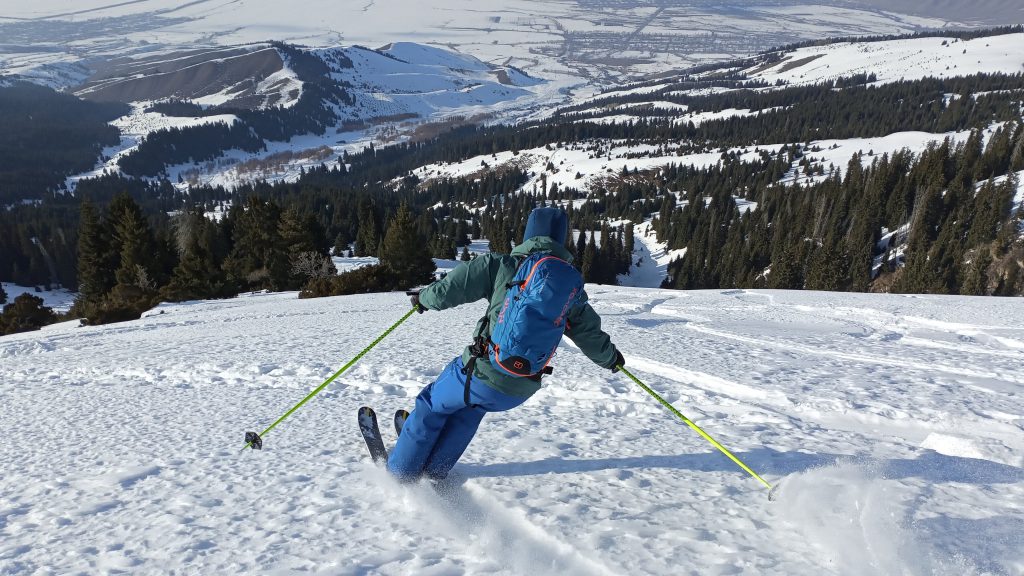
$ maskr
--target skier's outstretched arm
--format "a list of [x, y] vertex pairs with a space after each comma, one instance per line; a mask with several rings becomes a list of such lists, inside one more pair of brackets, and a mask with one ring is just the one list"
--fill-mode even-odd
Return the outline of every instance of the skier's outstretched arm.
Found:
[[568, 317], [568, 325], [565, 333], [581, 350], [590, 360], [603, 367], [614, 370], [617, 366], [624, 363], [621, 355], [612, 343], [609, 335], [601, 329], [601, 318], [591, 306], [586, 301], [587, 296], [584, 292], [582, 299], [583, 303], [572, 310]]
[[492, 254], [484, 254], [470, 261], [461, 263], [444, 277], [420, 291], [418, 298], [419, 304], [430, 310], [441, 310], [490, 297], [493, 289], [494, 278], [500, 265], [500, 257]]

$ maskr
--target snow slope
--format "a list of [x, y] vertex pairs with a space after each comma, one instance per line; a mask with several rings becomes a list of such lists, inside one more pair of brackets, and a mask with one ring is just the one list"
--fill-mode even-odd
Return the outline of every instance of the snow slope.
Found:
[[439, 501], [428, 486], [398, 487], [368, 462], [353, 417], [357, 406], [370, 403], [384, 413], [411, 406], [413, 397], [467, 341], [480, 306], [413, 316], [351, 370], [266, 436], [263, 452], [239, 452], [245, 430], [262, 430], [399, 318], [408, 305], [401, 293], [297, 301], [293, 294], [262, 294], [222, 301], [166, 305], [138, 321], [99, 327], [52, 326], [40, 332], [0, 338], [0, 574], [90, 573], [559, 574], [921, 574], [1024, 574], [1024, 308], [1011, 299], [767, 291], [668, 291], [588, 286], [593, 304], [636, 374], [771, 482], [786, 477], [779, 502], [768, 502], [764, 489], [625, 378], [596, 367], [567, 343], [544, 389], [516, 411], [489, 416], [457, 470], [460, 485]]
[[366, 119], [407, 114], [428, 118], [433, 116], [458, 113], [470, 116], [481, 114], [496, 115], [508, 108], [515, 101], [529, 96], [531, 106], [541, 99], [543, 88], [535, 93], [520, 87], [501, 83], [491, 67], [474, 58], [444, 49], [409, 43], [397, 43], [379, 51], [358, 47], [322, 50], [321, 57], [339, 52], [351, 60], [353, 66], [337, 69], [331, 78], [349, 85], [356, 99], [353, 109], [343, 109], [342, 114], [355, 119]]
[[70, 309], [77, 294], [64, 289], [50, 290], [42, 290], [42, 287], [27, 287], [8, 282], [1, 282], [2, 286], [7, 295], [7, 304], [13, 303], [16, 298], [24, 293], [28, 293], [44, 300], [44, 306], [50, 307], [59, 312], [65, 312]]
[[581, 79], [604, 84], [622, 77], [636, 78], [694, 64], [740, 56], [801, 39], [871, 34], [893, 34], [947, 26], [961, 19], [942, 16], [940, 9], [929, 19], [849, 4], [834, 7], [835, 2], [782, 3], [762, 0], [733, 4], [706, 2], [677, 2], [653, 4], [642, 0], [593, 1], [495, 0], [368, 0], [364, 2], [338, 2], [334, 0], [305, 0], [301, 5], [271, 0], [197, 0], [186, 2], [167, 0], [39, 0], [31, 2], [5, 2], [0, 9], [0, 69], [37, 77], [68, 75], [58, 67], [101, 55], [118, 55], [176, 47], [241, 45], [276, 40], [318, 47], [359, 44], [374, 47], [403, 40], [454, 48], [493, 64], [518, 66], [537, 78], [566, 78], [572, 86], [583, 87]]
[[813, 84], [861, 74], [875, 74], [879, 83], [919, 79], [927, 77], [945, 78], [984, 73], [1024, 73], [1024, 34], [1009, 34], [970, 40], [937, 37], [875, 42], [849, 42], [802, 48], [788, 53], [780, 63], [763, 70], [754, 67], [747, 71], [751, 77], [763, 80], [773, 85], [780, 81], [789, 85]]

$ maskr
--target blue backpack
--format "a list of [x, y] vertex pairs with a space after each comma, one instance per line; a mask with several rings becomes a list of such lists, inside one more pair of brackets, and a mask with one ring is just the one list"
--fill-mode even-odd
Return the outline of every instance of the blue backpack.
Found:
[[580, 273], [566, 261], [546, 253], [532, 253], [521, 263], [514, 278], [509, 284], [505, 300], [491, 333], [490, 360], [495, 368], [510, 375], [522, 377], [533, 377], [543, 372], [554, 354], [566, 328], [568, 313], [579, 304], [584, 282]]

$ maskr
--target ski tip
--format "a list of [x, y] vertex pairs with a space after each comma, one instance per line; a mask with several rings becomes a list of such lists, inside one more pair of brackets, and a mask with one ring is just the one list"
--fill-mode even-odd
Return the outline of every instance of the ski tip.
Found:
[[768, 501], [773, 502], [778, 501], [780, 496], [780, 491], [782, 484], [782, 480], [780, 480], [769, 490], [768, 497]]

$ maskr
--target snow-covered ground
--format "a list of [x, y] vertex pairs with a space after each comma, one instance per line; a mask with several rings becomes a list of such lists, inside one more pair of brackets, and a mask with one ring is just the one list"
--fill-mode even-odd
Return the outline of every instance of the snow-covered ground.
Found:
[[[457, 119], [473, 119], [478, 122], [508, 120], [527, 115], [540, 106], [552, 107], [563, 100], [563, 84], [540, 81], [509, 68], [489, 66], [477, 59], [443, 48], [400, 42], [377, 51], [358, 46], [317, 50], [316, 54], [329, 63], [352, 60], [352, 68], [334, 65], [332, 79], [347, 86], [355, 101], [352, 106], [335, 106], [339, 121], [321, 134], [301, 134], [284, 141], [266, 141], [266, 150], [251, 152], [235, 149], [225, 151], [219, 159], [168, 166], [165, 172], [181, 191], [198, 184], [231, 187], [257, 180], [296, 181], [304, 169], [335, 161], [345, 152], [360, 152], [369, 144], [384, 145], [406, 140], [430, 123], [445, 124]], [[153, 101], [134, 102], [131, 113], [110, 123], [121, 131], [120, 144], [104, 149], [101, 160], [92, 170], [69, 177], [65, 183], [71, 191], [81, 179], [119, 172], [118, 160], [134, 152], [148, 134], [162, 129], [179, 128], [215, 123], [234, 124], [239, 118], [230, 114], [194, 118], [174, 117], [148, 111]], [[260, 94], [281, 96], [284, 107], [296, 104], [301, 87], [290, 69], [286, 68], [262, 81]], [[220, 92], [191, 100], [204, 105], [222, 104], [239, 92], [234, 84]]]
[[662, 281], [667, 277], [668, 265], [674, 260], [685, 256], [686, 249], [669, 250], [666, 243], [659, 243], [649, 220], [636, 226], [634, 230], [634, 251], [629, 275], [618, 275], [619, 284], [623, 286], [655, 288], [661, 286]]
[[[885, 136], [870, 138], [828, 139], [812, 141], [805, 155], [812, 167], [824, 169], [824, 174], [816, 175], [807, 175], [799, 164], [804, 158], [793, 160], [790, 172], [781, 179], [786, 183], [819, 183], [828, 179], [833, 170], [841, 176], [846, 172], [849, 162], [855, 154], [860, 153], [862, 166], [867, 167], [887, 153], [889, 156], [901, 150], [907, 150], [919, 156], [930, 144], [940, 145], [947, 137], [953, 146], [968, 141], [971, 131], [936, 133], [910, 131], [890, 134]], [[984, 136], [988, 138], [994, 131], [995, 125], [984, 131]]]
[[1010, 34], [969, 40], [935, 37], [877, 42], [850, 42], [803, 48], [788, 53], [780, 63], [763, 70], [756, 66], [747, 71], [752, 76], [774, 85], [778, 80], [788, 85], [813, 84], [861, 74], [875, 74], [877, 83], [922, 79], [926, 77], [945, 78], [984, 73], [1020, 73], [1024, 68], [1024, 34]]
[[[120, 173], [118, 162], [121, 158], [134, 152], [150, 133], [165, 129], [183, 128], [213, 124], [232, 125], [239, 120], [234, 114], [225, 114], [200, 117], [172, 117], [159, 113], [146, 111], [153, 103], [148, 101], [133, 104], [131, 114], [113, 120], [110, 124], [118, 128], [120, 135], [120, 141], [118, 145], [104, 148], [100, 162], [93, 170], [66, 178], [65, 186], [70, 190], [74, 190], [80, 180], [94, 178], [106, 173]], [[184, 170], [181, 166], [177, 170], [171, 169], [175, 176]]]
[[413, 316], [349, 371], [266, 436], [263, 452], [241, 452], [244, 431], [264, 429], [401, 316], [409, 304], [401, 293], [298, 301], [293, 294], [262, 294], [221, 301], [164, 305], [141, 320], [100, 327], [51, 326], [40, 332], [0, 337], [0, 574], [65, 573], [586, 574], [980, 575], [1024, 574], [1024, 308], [1014, 299], [737, 290], [688, 292], [588, 286], [592, 301], [634, 373], [771, 482], [783, 481], [779, 502], [769, 502], [763, 488], [624, 377], [590, 364], [572, 345], [564, 345], [542, 392], [513, 412], [489, 415], [457, 470], [459, 487], [442, 499], [426, 486], [399, 487], [369, 463], [356, 428], [355, 409], [366, 403], [384, 413], [412, 406], [413, 397], [468, 340], [480, 306]]
[[64, 289], [52, 290], [42, 290], [42, 287], [27, 287], [8, 282], [1, 282], [3, 288], [7, 295], [7, 304], [13, 303], [14, 299], [24, 293], [28, 293], [44, 300], [44, 306], [50, 307], [59, 312], [66, 312], [72, 305], [77, 294]]
[[[617, 141], [581, 141], [576, 143], [539, 147], [515, 152], [509, 151], [477, 156], [458, 162], [444, 162], [425, 165], [411, 172], [423, 181], [450, 178], [480, 178], [484, 174], [495, 169], [516, 167], [530, 175], [522, 190], [549, 189], [552, 184], [557, 184], [560, 189], [573, 188], [583, 191], [590, 190], [610, 179], [630, 177], [621, 175], [622, 169], [644, 171], [662, 168], [670, 164], [694, 166], [700, 168], [713, 166], [722, 161], [722, 151], [680, 155], [674, 150], [677, 145], [670, 143], [660, 146], [645, 144], [628, 145]], [[777, 152], [781, 145], [739, 147], [730, 149], [740, 160], [750, 162], [760, 159], [760, 151]]]
[[87, 58], [149, 52], [175, 47], [242, 45], [275, 40], [317, 47], [360, 44], [375, 48], [390, 42], [412, 41], [439, 46], [449, 46], [493, 64], [512, 65], [545, 79], [572, 78], [576, 86], [586, 89], [583, 79], [601, 83], [679, 69], [698, 62], [724, 60], [800, 39], [857, 34], [892, 34], [951, 25], [955, 17], [922, 18], [865, 8], [839, 7], [826, 2], [787, 6], [767, 0], [739, 5], [711, 3], [673, 3], [654, 5], [642, 0], [603, 2], [524, 0], [369, 0], [365, 2], [338, 2], [334, 0], [305, 0], [300, 7], [272, 0], [200, 0], [184, 3], [172, 0], [135, 0], [117, 3], [107, 0], [39, 0], [31, 2], [5, 2], [0, 11], [0, 38], [7, 39], [0, 48], [0, 71], [21, 74], [58, 84], [81, 74], [74, 66]]

